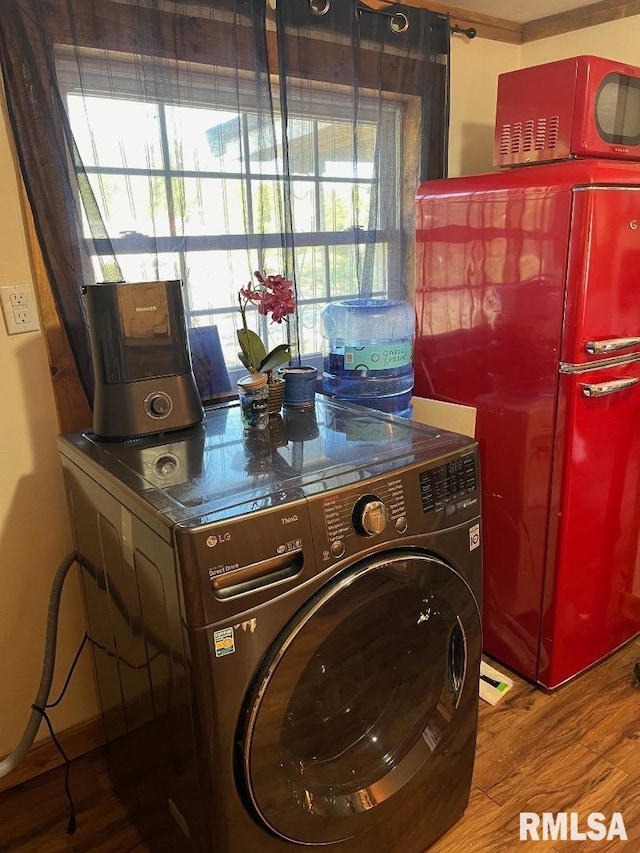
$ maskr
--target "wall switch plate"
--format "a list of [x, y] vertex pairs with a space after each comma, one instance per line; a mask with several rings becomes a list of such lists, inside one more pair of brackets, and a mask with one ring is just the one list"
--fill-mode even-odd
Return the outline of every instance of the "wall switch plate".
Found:
[[32, 285], [27, 282], [0, 286], [0, 297], [8, 335], [40, 330], [36, 301]]

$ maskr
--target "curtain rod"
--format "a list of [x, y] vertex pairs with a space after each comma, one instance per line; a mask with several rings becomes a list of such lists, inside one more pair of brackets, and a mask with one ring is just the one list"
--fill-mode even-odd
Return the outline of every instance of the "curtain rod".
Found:
[[[389, 1], [390, 9], [376, 9], [357, 1], [356, 8], [356, 15], [359, 19], [363, 13], [377, 14], [388, 18], [388, 25], [391, 31], [398, 35], [404, 32], [409, 28], [409, 20], [403, 12], [394, 11], [394, 2]], [[331, 6], [331, 0], [308, 0], [312, 14], [322, 16], [328, 12]], [[457, 24], [450, 26], [450, 34], [455, 35], [464, 35], [470, 40], [476, 37], [477, 31], [474, 27], [462, 28]], [[268, 5], [275, 10], [277, 0], [267, 0]]]
[[455, 24], [450, 27], [450, 32], [453, 34], [465, 35], [468, 39], [472, 39], [476, 37], [477, 31], [474, 27], [464, 28], [461, 27], [457, 24]]

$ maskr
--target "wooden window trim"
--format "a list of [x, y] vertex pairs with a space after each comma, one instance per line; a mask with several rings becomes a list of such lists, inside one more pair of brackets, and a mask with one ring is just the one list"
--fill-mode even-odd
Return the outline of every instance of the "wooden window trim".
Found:
[[20, 193], [27, 244], [33, 281], [36, 292], [42, 333], [45, 340], [60, 432], [64, 433], [90, 428], [92, 421], [91, 410], [79, 377], [65, 328], [61, 321], [37, 235], [35, 223], [24, 184], [20, 179]]
[[[147, 55], [209, 65], [214, 54], [216, 65], [256, 71], [254, 37], [250, 27], [238, 27], [238, 38], [234, 46], [233, 39], [222, 38], [220, 23], [205, 18], [189, 17], [188, 36], [184, 29], [176, 25], [174, 13], [160, 12], [144, 7], [123, 5], [112, 0], [102, 0], [101, 4], [93, 4], [90, 16], [81, 6], [74, 20], [72, 31], [66, 10], [60, 3], [52, 3], [51, 30], [53, 42], [64, 45], [78, 44], [86, 48], [104, 49], [104, 32], [108, 33], [109, 49], [131, 55], [147, 52], [132, 35], [133, 31], [152, 31], [165, 41]], [[291, 38], [287, 43], [288, 71], [293, 76], [310, 77], [319, 82], [350, 85], [354, 82], [349, 73], [352, 66], [351, 44], [332, 45], [338, 60], [328, 68], [323, 40], [311, 38]], [[412, 92], [420, 60], [403, 60], [400, 77], [397, 62], [393, 55], [383, 57], [382, 76], [382, 90], [400, 94]], [[361, 50], [361, 61], [359, 69], [359, 85], [378, 89], [380, 60], [379, 50]], [[277, 44], [275, 31], [267, 29], [267, 47], [271, 73], [276, 71]]]

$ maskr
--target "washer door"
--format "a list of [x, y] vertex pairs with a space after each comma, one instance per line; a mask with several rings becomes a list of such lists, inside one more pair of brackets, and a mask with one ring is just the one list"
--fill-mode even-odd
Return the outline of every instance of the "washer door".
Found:
[[285, 628], [267, 656], [246, 709], [246, 724], [239, 737], [245, 788], [259, 818], [277, 835], [300, 844], [322, 844], [349, 838], [371, 829], [386, 812], [385, 804], [399, 791], [418, 787], [418, 775], [435, 752], [444, 749], [457, 729], [475, 725], [475, 702], [459, 707], [466, 684], [476, 698], [481, 648], [480, 616], [474, 596], [462, 577], [438, 558], [415, 552], [400, 552], [357, 565], [328, 582]]

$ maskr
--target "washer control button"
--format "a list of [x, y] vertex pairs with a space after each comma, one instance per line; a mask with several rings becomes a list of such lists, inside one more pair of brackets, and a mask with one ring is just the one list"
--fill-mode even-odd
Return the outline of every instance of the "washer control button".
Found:
[[145, 407], [149, 416], [156, 418], [165, 418], [171, 411], [173, 406], [171, 398], [164, 392], [154, 392], [145, 399]]
[[338, 558], [343, 556], [345, 552], [345, 546], [343, 540], [335, 540], [331, 545], [331, 553], [333, 557]]
[[406, 533], [408, 525], [406, 517], [401, 516], [396, 519], [395, 524], [396, 531], [399, 533]]

